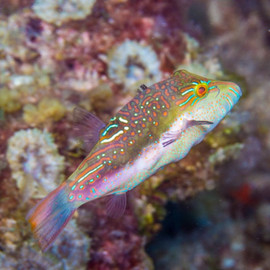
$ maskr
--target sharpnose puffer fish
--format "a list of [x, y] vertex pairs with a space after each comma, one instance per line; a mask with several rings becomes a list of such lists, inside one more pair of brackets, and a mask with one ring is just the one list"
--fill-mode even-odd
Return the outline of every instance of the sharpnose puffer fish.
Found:
[[106, 125], [94, 115], [80, 110], [76, 111], [77, 117], [84, 132], [84, 138], [89, 147], [90, 152], [68, 179], [46, 197], [29, 213], [28, 218], [35, 236], [43, 250], [47, 250], [72, 216], [75, 210], [83, 204], [101, 197], [111, 195], [108, 205], [108, 211], [112, 214], [122, 214], [126, 204], [126, 192], [132, 189], [148, 178], [164, 166], [172, 162], [176, 162], [185, 157], [192, 147], [202, 141], [206, 134], [212, 130], [226, 115], [238, 101], [241, 95], [241, 90], [235, 83], [208, 79], [188, 72], [184, 70], [179, 70], [166, 80], [154, 84], [149, 87], [142, 85], [134, 98], [121, 109]]

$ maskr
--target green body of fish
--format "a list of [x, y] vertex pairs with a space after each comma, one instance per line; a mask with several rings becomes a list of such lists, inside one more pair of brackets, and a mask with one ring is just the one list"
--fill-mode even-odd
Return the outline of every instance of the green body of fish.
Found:
[[[212, 80], [181, 70], [176, 72], [168, 79], [157, 83], [149, 87], [142, 85], [136, 96], [115, 115], [106, 126], [94, 116], [84, 116], [85, 125], [89, 124], [89, 134], [93, 147], [88, 155], [73, 174], [53, 193], [49, 194], [43, 203], [45, 208], [51, 200], [60, 200], [63, 205], [62, 209], [51, 209], [51, 213], [60, 212], [69, 209], [69, 215], [65, 218], [68, 220], [76, 208], [89, 201], [108, 195], [114, 195], [115, 201], [111, 204], [119, 208], [125, 208], [125, 193], [148, 178], [165, 165], [179, 160], [186, 156], [192, 146], [198, 143], [216, 126], [238, 101], [241, 95], [241, 90], [236, 84], [229, 82]], [[39, 215], [34, 213], [29, 219], [43, 248], [48, 247], [64, 225], [59, 225], [59, 230], [50, 237], [45, 235], [46, 230], [37, 230], [35, 225], [40, 223], [44, 217], [44, 213]], [[54, 222], [48, 221], [50, 225]]]
[[133, 188], [153, 174], [161, 167], [169, 163], [180, 160], [188, 153], [192, 146], [201, 141], [208, 132], [212, 130], [240, 98], [241, 92], [240, 88], [234, 83], [210, 80], [184, 71], [176, 71], [172, 77], [149, 87], [142, 87], [134, 98], [113, 117], [108, 125], [101, 129], [99, 140], [86, 158], [72, 176], [68, 179], [69, 187], [69, 200], [80, 204], [101, 196], [111, 194], [121, 194]]

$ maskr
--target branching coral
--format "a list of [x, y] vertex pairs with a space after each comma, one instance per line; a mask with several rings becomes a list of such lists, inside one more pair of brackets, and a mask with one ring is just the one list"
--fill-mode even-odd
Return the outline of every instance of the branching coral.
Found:
[[63, 176], [62, 174], [64, 167], [64, 158], [58, 152], [56, 144], [55, 144], [51, 134], [45, 131], [41, 131], [37, 129], [29, 129], [27, 130], [22, 130], [17, 132], [9, 139], [8, 143], [7, 158], [12, 172], [12, 176], [16, 181], [18, 187], [23, 193], [26, 200], [30, 197], [39, 198], [44, 197], [49, 192], [55, 189], [59, 184]]
[[42, 19], [50, 23], [55, 23], [53, 24], [60, 25], [71, 20], [79, 20], [84, 18], [91, 13], [95, 0], [45, 0], [47, 1], [40, 0], [36, 0], [33, 5], [33, 9], [36, 14]]
[[126, 88], [133, 88], [142, 84], [151, 84], [161, 79], [160, 63], [158, 59], [156, 54], [150, 46], [144, 46], [135, 41], [127, 40], [120, 45], [113, 49], [109, 54], [109, 64], [108, 71], [109, 77], [115, 80], [115, 82], [124, 84]]

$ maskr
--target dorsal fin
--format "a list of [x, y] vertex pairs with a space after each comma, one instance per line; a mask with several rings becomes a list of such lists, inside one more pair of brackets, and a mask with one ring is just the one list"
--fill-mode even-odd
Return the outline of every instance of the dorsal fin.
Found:
[[136, 90], [140, 93], [141, 93], [147, 89], [148, 87], [144, 84], [140, 85], [140, 87]]
[[83, 140], [83, 145], [84, 149], [88, 152], [92, 151], [91, 150], [98, 141], [100, 132], [106, 125], [98, 117], [91, 113], [81, 108], [77, 107], [76, 107], [73, 112], [73, 116], [74, 126], [75, 136]]

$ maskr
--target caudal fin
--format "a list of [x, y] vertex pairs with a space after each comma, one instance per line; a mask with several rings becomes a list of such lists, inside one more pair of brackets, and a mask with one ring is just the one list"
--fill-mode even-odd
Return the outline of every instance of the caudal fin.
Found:
[[31, 225], [32, 230], [40, 245], [42, 250], [45, 251], [49, 248], [59, 234], [63, 229], [70, 219], [76, 209], [72, 203], [68, 201], [67, 196], [68, 195], [65, 190], [65, 183], [53, 191], [33, 208], [29, 213], [27, 217]]

